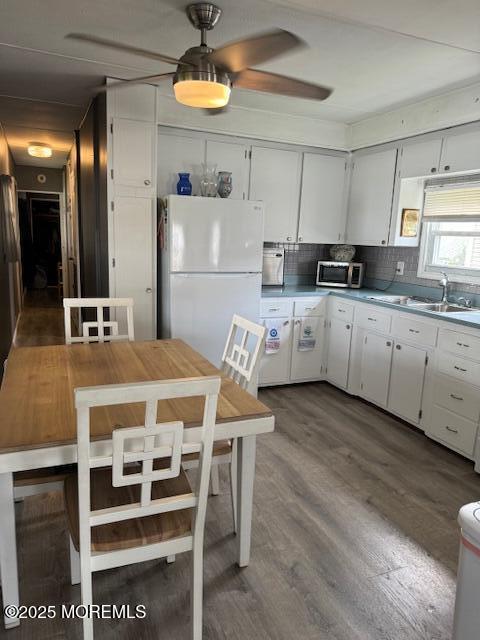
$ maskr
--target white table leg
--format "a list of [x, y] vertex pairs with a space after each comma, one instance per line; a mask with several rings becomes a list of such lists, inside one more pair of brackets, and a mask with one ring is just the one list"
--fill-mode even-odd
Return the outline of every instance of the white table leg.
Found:
[[237, 517], [238, 563], [240, 567], [248, 566], [250, 558], [251, 535], [253, 500], [253, 494], [255, 470], [256, 440], [256, 436], [248, 436], [237, 439]]
[[[3, 608], [10, 606], [19, 607], [19, 595], [18, 576], [15, 519], [13, 481], [13, 477], [12, 473], [2, 473], [0, 478], [0, 571], [2, 588]], [[5, 616], [4, 619], [5, 628], [17, 627], [20, 623], [19, 619]]]

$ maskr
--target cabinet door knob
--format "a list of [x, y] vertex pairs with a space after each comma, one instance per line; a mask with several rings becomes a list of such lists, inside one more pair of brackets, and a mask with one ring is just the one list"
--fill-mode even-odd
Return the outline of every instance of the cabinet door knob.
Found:
[[350, 324], [347, 324], [346, 327], [347, 330], [350, 330], [351, 326], [350, 328]]
[[386, 344], [387, 347], [390, 347], [392, 343], [390, 342], [392, 341], [387, 341]]
[[290, 237], [289, 235], [287, 238], [287, 241], [291, 241], [292, 239], [291, 235]]
[[304, 241], [303, 240], [303, 237], [299, 237], [298, 240], [300, 242]]
[[147, 287], [145, 291], [147, 292], [145, 293], [152, 293], [152, 289], [153, 288]]
[[444, 170], [448, 171], [449, 169], [450, 171], [450, 165], [445, 165], [444, 168]]
[[151, 182], [149, 179], [145, 179], [144, 182], [144, 183], [146, 186], [150, 186]]
[[396, 347], [397, 350], [401, 350], [402, 346], [401, 348], [401, 345], [397, 344]]
[[434, 167], [431, 168], [431, 173], [436, 173], [437, 169]]
[[383, 245], [387, 244], [386, 243], [386, 240], [382, 240], [381, 243]]

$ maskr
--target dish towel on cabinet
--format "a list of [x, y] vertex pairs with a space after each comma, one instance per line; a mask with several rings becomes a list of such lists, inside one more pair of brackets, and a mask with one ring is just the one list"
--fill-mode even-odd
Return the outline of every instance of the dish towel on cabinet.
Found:
[[314, 349], [316, 341], [316, 334], [318, 327], [318, 318], [314, 317], [310, 318], [302, 318], [301, 323], [299, 336], [298, 343], [298, 351], [310, 351]]
[[282, 319], [265, 319], [265, 326], [267, 330], [267, 335], [265, 345], [265, 353], [267, 355], [276, 353], [279, 351], [281, 344], [281, 335], [282, 327], [285, 321]]

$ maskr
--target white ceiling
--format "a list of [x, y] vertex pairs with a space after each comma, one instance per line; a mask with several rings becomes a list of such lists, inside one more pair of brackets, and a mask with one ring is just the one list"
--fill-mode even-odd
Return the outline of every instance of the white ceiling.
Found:
[[[341, 0], [217, 0], [224, 14], [214, 31], [209, 34], [209, 43], [214, 46], [274, 27], [291, 30], [307, 41], [308, 49], [281, 58], [262, 68], [334, 87], [334, 94], [324, 104], [245, 91], [234, 91], [233, 101], [240, 106], [350, 123], [456, 88], [480, 81], [480, 2], [474, 0]], [[20, 158], [25, 140], [37, 130], [47, 130], [58, 150], [51, 162], [61, 162], [66, 137], [78, 125], [92, 95], [92, 89], [107, 76], [126, 78], [172, 70], [170, 66], [129, 54], [123, 54], [83, 43], [66, 40], [65, 35], [72, 31], [89, 33], [179, 57], [187, 47], [197, 44], [199, 35], [190, 25], [184, 13], [185, 0], [17, 0], [2, 4], [0, 12], [0, 93], [10, 98], [0, 98], [0, 121], [4, 122], [9, 140], [16, 140], [13, 157]], [[11, 97], [30, 99], [20, 109], [12, 105]], [[167, 92], [171, 90], [167, 81], [160, 90]]]

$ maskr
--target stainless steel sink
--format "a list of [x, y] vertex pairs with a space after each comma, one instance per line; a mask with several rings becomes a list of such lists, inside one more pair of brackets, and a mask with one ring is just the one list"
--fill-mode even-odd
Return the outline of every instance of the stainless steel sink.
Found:
[[441, 313], [466, 312], [473, 311], [474, 309], [463, 306], [446, 303], [442, 302], [434, 303], [422, 303], [418, 302], [410, 305], [416, 308], [434, 312]]
[[370, 299], [382, 302], [386, 302], [392, 304], [408, 304], [411, 298], [409, 296], [389, 295], [383, 296], [369, 296], [369, 300]]

